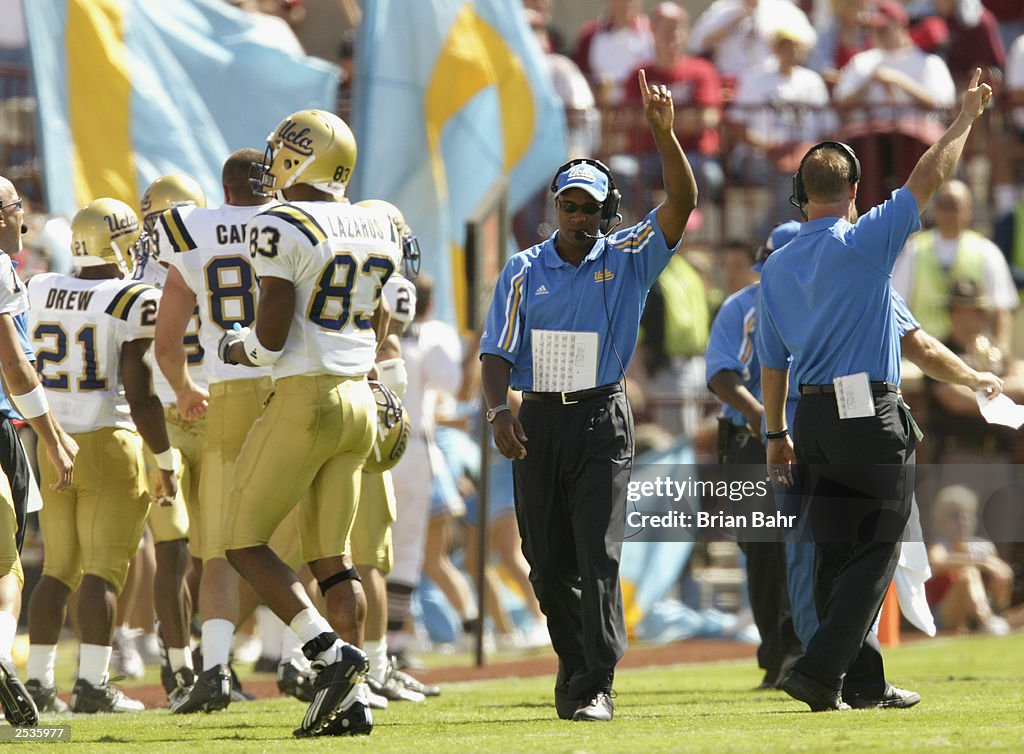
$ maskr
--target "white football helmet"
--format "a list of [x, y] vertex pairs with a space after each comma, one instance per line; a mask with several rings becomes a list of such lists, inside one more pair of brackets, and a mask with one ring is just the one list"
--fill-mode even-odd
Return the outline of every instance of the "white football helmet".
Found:
[[131, 249], [136, 243], [140, 234], [139, 220], [133, 209], [123, 202], [110, 198], [102, 198], [90, 202], [77, 212], [71, 223], [73, 262], [81, 267], [115, 264], [127, 275], [131, 272], [133, 263]]
[[268, 137], [263, 164], [254, 168], [251, 182], [254, 193], [269, 196], [297, 184], [311, 184], [323, 191], [339, 196], [343, 196], [356, 162], [357, 150], [355, 138], [347, 124], [335, 114], [322, 110], [301, 110], [286, 117]]
[[369, 384], [373, 391], [377, 406], [377, 430], [373, 446], [365, 462], [364, 471], [368, 473], [380, 473], [391, 469], [398, 463], [407, 448], [411, 432], [411, 427], [408, 415], [401, 401], [393, 391], [379, 382], [371, 380]]
[[420, 249], [417, 237], [407, 223], [402, 212], [395, 205], [382, 200], [370, 199], [358, 202], [357, 206], [373, 209], [384, 212], [390, 219], [401, 242], [403, 255], [403, 276], [412, 281], [420, 272]]

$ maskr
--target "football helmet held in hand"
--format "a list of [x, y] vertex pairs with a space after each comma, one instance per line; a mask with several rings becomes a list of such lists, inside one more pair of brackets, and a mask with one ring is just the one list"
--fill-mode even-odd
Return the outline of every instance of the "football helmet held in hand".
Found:
[[373, 446], [366, 460], [364, 471], [368, 473], [380, 473], [391, 469], [399, 462], [407, 447], [411, 432], [411, 428], [408, 415], [401, 401], [394, 392], [379, 382], [371, 380], [369, 383], [374, 395], [377, 406], [377, 430]]

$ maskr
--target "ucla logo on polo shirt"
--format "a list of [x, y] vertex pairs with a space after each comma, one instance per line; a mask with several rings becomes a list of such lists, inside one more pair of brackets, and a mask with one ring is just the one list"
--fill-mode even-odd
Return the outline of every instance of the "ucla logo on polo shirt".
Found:
[[588, 183], [595, 183], [596, 179], [596, 175], [593, 167], [585, 164], [575, 166], [570, 169], [567, 176], [567, 182], [576, 181], [584, 181]]

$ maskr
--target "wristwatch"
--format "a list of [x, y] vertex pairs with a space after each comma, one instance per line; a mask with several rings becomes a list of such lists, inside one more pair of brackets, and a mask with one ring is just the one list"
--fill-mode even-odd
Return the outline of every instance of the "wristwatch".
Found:
[[488, 410], [485, 415], [487, 422], [492, 424], [496, 420], [497, 415], [505, 411], [511, 411], [510, 407], [506, 402]]

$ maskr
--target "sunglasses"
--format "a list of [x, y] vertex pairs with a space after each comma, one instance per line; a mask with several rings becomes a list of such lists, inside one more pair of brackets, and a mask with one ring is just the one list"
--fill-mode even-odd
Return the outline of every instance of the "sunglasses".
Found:
[[598, 213], [604, 208], [602, 204], [595, 202], [590, 202], [583, 204], [579, 204], [569, 200], [559, 200], [559, 204], [562, 210], [571, 214], [580, 211], [587, 215], [593, 215]]

